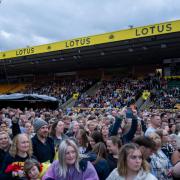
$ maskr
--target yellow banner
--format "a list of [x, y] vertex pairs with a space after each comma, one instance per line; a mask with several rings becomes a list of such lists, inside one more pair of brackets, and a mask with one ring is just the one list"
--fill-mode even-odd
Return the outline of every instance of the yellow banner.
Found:
[[146, 90], [144, 90], [142, 96], [143, 100], [147, 100], [150, 95], [150, 92]]
[[180, 110], [180, 103], [178, 103], [173, 107], [175, 108], [179, 110]]
[[74, 93], [73, 95], [73, 99], [76, 100], [78, 99], [79, 95], [79, 93]]
[[180, 79], [180, 75], [176, 75], [178, 76], [166, 76], [163, 78], [168, 79]]
[[157, 24], [146, 26], [123, 30], [92, 36], [83, 37], [70, 40], [63, 41], [37, 46], [13, 50], [10, 51], [0, 52], [0, 59], [5, 59], [17, 57], [30, 55], [43, 53], [61, 50], [70, 49], [80, 47], [95, 45], [106, 43], [137, 38], [145, 37], [150, 36], [164, 34], [175, 32], [180, 32], [180, 20], [176, 20], [178, 21], [174, 21]]

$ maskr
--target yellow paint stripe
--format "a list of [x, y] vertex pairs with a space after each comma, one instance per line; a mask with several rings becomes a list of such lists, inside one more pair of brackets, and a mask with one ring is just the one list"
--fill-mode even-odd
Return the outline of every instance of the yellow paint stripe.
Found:
[[44, 53], [61, 50], [70, 49], [80, 47], [95, 45], [106, 43], [137, 38], [146, 37], [156, 35], [171, 33], [176, 32], [180, 32], [180, 20], [176, 20], [178, 21], [174, 21], [157, 24], [146, 26], [140, 27], [124, 30], [117, 31], [103, 34], [78, 38], [75, 39], [58, 42], [42, 45], [25, 48], [7, 51], [1, 52], [0, 55], [0, 59], [5, 59], [18, 57], [37, 54]]

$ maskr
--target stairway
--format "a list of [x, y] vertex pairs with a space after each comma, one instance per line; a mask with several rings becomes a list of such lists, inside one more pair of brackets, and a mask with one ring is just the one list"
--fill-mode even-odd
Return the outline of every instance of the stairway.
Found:
[[[86, 93], [84, 94], [90, 95], [94, 95], [96, 92], [99, 86], [100, 82], [98, 82], [96, 83], [85, 92], [82, 94]], [[71, 98], [62, 105], [61, 106], [62, 109], [72, 108], [75, 104], [76, 100], [71, 97]]]

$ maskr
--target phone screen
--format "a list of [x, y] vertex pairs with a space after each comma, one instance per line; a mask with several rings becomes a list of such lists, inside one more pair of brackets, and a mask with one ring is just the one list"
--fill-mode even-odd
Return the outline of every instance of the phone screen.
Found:
[[133, 114], [132, 109], [131, 108], [127, 108], [126, 117], [127, 118], [132, 118]]

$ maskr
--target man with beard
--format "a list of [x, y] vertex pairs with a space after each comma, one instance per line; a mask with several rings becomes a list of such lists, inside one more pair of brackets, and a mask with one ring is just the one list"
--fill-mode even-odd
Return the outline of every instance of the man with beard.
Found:
[[34, 157], [35, 155], [40, 163], [41, 161], [41, 163], [49, 161], [52, 162], [54, 158], [55, 153], [54, 144], [53, 140], [49, 137], [48, 136], [48, 123], [42, 119], [40, 118], [36, 119], [35, 118], [34, 125], [34, 130], [36, 134], [32, 139], [33, 149]]

